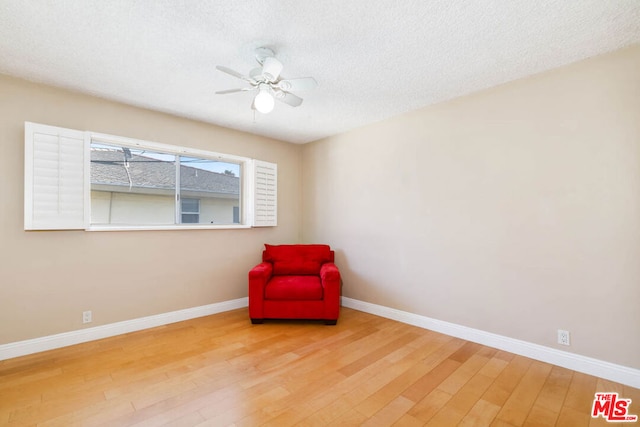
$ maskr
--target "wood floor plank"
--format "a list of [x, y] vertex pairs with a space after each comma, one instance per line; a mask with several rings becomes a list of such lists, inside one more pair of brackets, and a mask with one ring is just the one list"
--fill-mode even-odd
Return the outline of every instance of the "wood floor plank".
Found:
[[352, 410], [353, 402], [346, 398], [351, 394], [359, 394], [353, 391], [382, 372], [388, 370], [392, 365], [387, 359], [381, 359], [351, 376], [345, 377], [331, 387], [321, 391], [316, 397], [312, 397], [308, 402], [317, 410], [304, 421], [309, 423], [321, 425], [328, 425], [332, 422], [338, 422], [342, 415]]
[[[372, 416], [382, 408], [394, 400], [410, 386], [414, 384], [428, 372], [432, 370], [433, 364], [420, 362], [426, 359], [432, 360], [429, 356], [436, 352], [426, 351], [421, 347], [417, 347], [415, 350], [405, 354], [403, 358], [394, 358], [390, 356], [388, 359], [392, 363], [394, 368], [398, 373], [392, 380], [359, 404], [355, 409], [368, 416]], [[400, 350], [395, 353], [403, 353]], [[405, 346], [409, 348], [414, 348], [411, 346]]]
[[0, 362], [0, 425], [9, 427], [36, 426], [222, 426], [320, 426], [355, 425], [440, 426], [600, 426], [607, 421], [591, 418], [590, 413], [595, 391], [613, 391], [633, 400], [630, 413], [640, 414], [640, 390], [377, 316], [343, 307], [338, 325], [326, 326], [320, 322], [276, 321], [252, 326], [245, 308]]
[[92, 405], [86, 406], [60, 416], [38, 423], [38, 427], [63, 427], [87, 425], [98, 425], [109, 422], [112, 418], [123, 415], [132, 413], [136, 410], [131, 403], [126, 401], [107, 401], [105, 400]]
[[461, 364], [465, 362], [483, 348], [483, 346], [479, 344], [470, 342], [464, 342], [466, 343], [448, 358], [460, 362]]
[[551, 370], [552, 366], [542, 362], [534, 361], [529, 368], [518, 384], [513, 390], [511, 394], [496, 417], [498, 419], [516, 426], [522, 425], [526, 419], [540, 391], [544, 385]]
[[589, 414], [582, 412], [570, 407], [564, 407], [559, 415], [557, 420], [556, 425], [561, 426], [588, 426], [591, 418]]
[[317, 410], [312, 414], [300, 422], [301, 425], [316, 426], [320, 426], [331, 425], [338, 422], [345, 414], [352, 410], [350, 403], [340, 398], [340, 395], [336, 396], [332, 394], [329, 397], [326, 393], [324, 396], [329, 398], [326, 405]]
[[438, 388], [452, 395], [457, 394], [472, 377], [476, 375], [481, 368], [488, 363], [489, 359], [486, 357], [474, 354], [463, 363], [442, 382], [438, 386]]
[[502, 371], [484, 395], [483, 399], [498, 406], [502, 407], [509, 398], [519, 382], [526, 372], [533, 361], [530, 359], [520, 356], [515, 356]]
[[425, 423], [429, 422], [446, 404], [452, 397], [451, 395], [437, 388], [436, 388], [425, 396], [408, 411], [408, 414], [420, 420]]
[[574, 372], [565, 399], [563, 407], [574, 409], [580, 413], [584, 413], [589, 414], [592, 408], [592, 403], [595, 395], [597, 384], [597, 378], [589, 375], [577, 372]]
[[284, 382], [288, 395], [277, 400], [266, 403], [261, 407], [261, 412], [269, 415], [267, 425], [281, 426], [296, 425], [303, 420], [307, 419], [317, 411], [336, 398], [334, 393], [325, 394], [325, 390], [330, 390], [339, 385], [342, 380], [344, 380], [344, 376], [337, 372], [332, 372], [315, 381], [307, 383], [307, 387], [303, 388], [296, 386], [292, 387], [288, 382]]
[[448, 407], [446, 405], [441, 409], [437, 413], [424, 425], [430, 427], [453, 427], [457, 426], [465, 414], [461, 413], [454, 408]]
[[464, 343], [459, 340], [451, 340], [427, 358], [424, 363], [429, 369], [424, 375], [403, 391], [402, 395], [417, 403], [430, 393], [454, 372], [458, 369], [461, 363], [448, 358], [449, 355]]
[[237, 396], [231, 396], [226, 400], [201, 409], [199, 412], [208, 420], [212, 421], [216, 425], [228, 425], [240, 422], [246, 423], [248, 422], [252, 425], [262, 425], [274, 417], [275, 414], [264, 408], [272, 402], [283, 398], [289, 395], [289, 392], [282, 386], [268, 388], [267, 383], [260, 386], [243, 394], [243, 399], [238, 399]]
[[[349, 370], [345, 372], [350, 376], [345, 375], [344, 368], [338, 371], [345, 376], [345, 380], [339, 382], [342, 384], [337, 384], [331, 389], [335, 391], [329, 394], [338, 398], [335, 392], [340, 391], [340, 386], [344, 387], [348, 384], [350, 378], [366, 370], [372, 373], [371, 379], [368, 384], [368, 387], [375, 387], [380, 384], [384, 384], [384, 377], [394, 378], [394, 373], [403, 370], [405, 365], [399, 363], [393, 364], [389, 361], [397, 360], [395, 354], [404, 352], [404, 346], [396, 346], [390, 353], [387, 349], [383, 352], [384, 356], [383, 358], [378, 357], [382, 348], [386, 348], [386, 345], [376, 350], [376, 357], [371, 359], [372, 363], [364, 368], [353, 372]], [[357, 389], [359, 383], [352, 382], [353, 386], [340, 397], [345, 399], [350, 404], [341, 412], [349, 412], [351, 408], [357, 401], [374, 397], [379, 390], [372, 394], [366, 389]], [[386, 367], [383, 371], [384, 375], [380, 375], [378, 369], [370, 369], [377, 364], [384, 362]], [[319, 401], [312, 398], [315, 396], [309, 396], [304, 400], [311, 401], [314, 405], [305, 405], [311, 408], [316, 408]], [[334, 420], [339, 412], [335, 407], [331, 412]], [[306, 421], [310, 422], [316, 417], [309, 417]], [[321, 415], [326, 419], [326, 414]], [[418, 360], [416, 358], [408, 360]]]
[[423, 422], [407, 413], [404, 413], [394, 424], [393, 422], [392, 426], [397, 427], [421, 427], [425, 424]]
[[445, 408], [449, 408], [464, 416], [469, 412], [480, 399], [483, 394], [495, 379], [479, 374], [475, 375], [456, 393], [453, 396], [445, 406]]
[[368, 417], [367, 421], [362, 424], [363, 427], [385, 426], [389, 426], [393, 424], [403, 416], [407, 411], [410, 408], [414, 405], [414, 402], [402, 396], [398, 396], [378, 411], [373, 416]]
[[533, 406], [524, 424], [526, 426], [536, 426], [555, 425], [559, 415], [573, 375], [571, 371], [557, 367], [552, 367], [548, 377]]
[[[383, 358], [397, 349], [409, 343], [415, 339], [416, 335], [412, 333], [408, 333], [400, 336], [376, 348], [375, 345], [368, 348], [366, 352], [363, 352], [362, 356], [340, 369], [340, 372], [346, 376], [350, 376], [379, 359]], [[363, 347], [364, 350], [367, 347]]]
[[487, 401], [480, 399], [474, 405], [461, 421], [459, 425], [461, 427], [484, 426], [489, 426], [493, 421], [500, 410], [500, 407]]

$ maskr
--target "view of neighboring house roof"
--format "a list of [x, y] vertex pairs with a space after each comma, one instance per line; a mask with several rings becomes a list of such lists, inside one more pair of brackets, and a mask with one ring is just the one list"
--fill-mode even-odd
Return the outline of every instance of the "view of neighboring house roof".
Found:
[[[171, 161], [165, 161], [150, 157], [134, 154], [127, 150], [98, 148], [91, 148], [91, 185], [99, 185], [120, 186], [136, 188], [145, 188], [170, 190], [175, 188], [175, 163]], [[182, 190], [235, 195], [239, 194], [240, 178], [231, 174], [214, 172], [181, 164], [180, 169], [180, 186]]]

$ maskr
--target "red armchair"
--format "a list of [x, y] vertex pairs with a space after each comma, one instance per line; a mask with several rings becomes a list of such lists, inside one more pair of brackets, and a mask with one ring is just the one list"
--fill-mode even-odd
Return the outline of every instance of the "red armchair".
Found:
[[335, 325], [339, 316], [340, 296], [340, 273], [334, 262], [334, 251], [327, 245], [266, 245], [262, 257], [263, 262], [251, 269], [248, 276], [249, 286], [249, 313], [252, 323], [262, 323], [264, 319], [319, 319], [330, 325]]

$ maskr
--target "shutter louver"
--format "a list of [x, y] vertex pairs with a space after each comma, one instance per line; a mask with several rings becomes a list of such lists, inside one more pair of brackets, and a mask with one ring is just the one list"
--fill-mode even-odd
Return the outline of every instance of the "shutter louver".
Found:
[[84, 132], [30, 123], [25, 123], [25, 230], [86, 229], [87, 210], [85, 206], [85, 137]]
[[276, 164], [255, 160], [254, 163], [255, 184], [254, 209], [254, 226], [277, 226], [277, 166]]

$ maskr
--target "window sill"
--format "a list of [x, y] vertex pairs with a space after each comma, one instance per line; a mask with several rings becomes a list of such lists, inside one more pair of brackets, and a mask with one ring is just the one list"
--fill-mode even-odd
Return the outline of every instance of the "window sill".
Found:
[[158, 231], [181, 230], [215, 230], [238, 229], [247, 229], [252, 227], [250, 225], [236, 224], [212, 225], [205, 224], [201, 225], [159, 225], [137, 226], [115, 225], [92, 225], [87, 228], [86, 231]]

